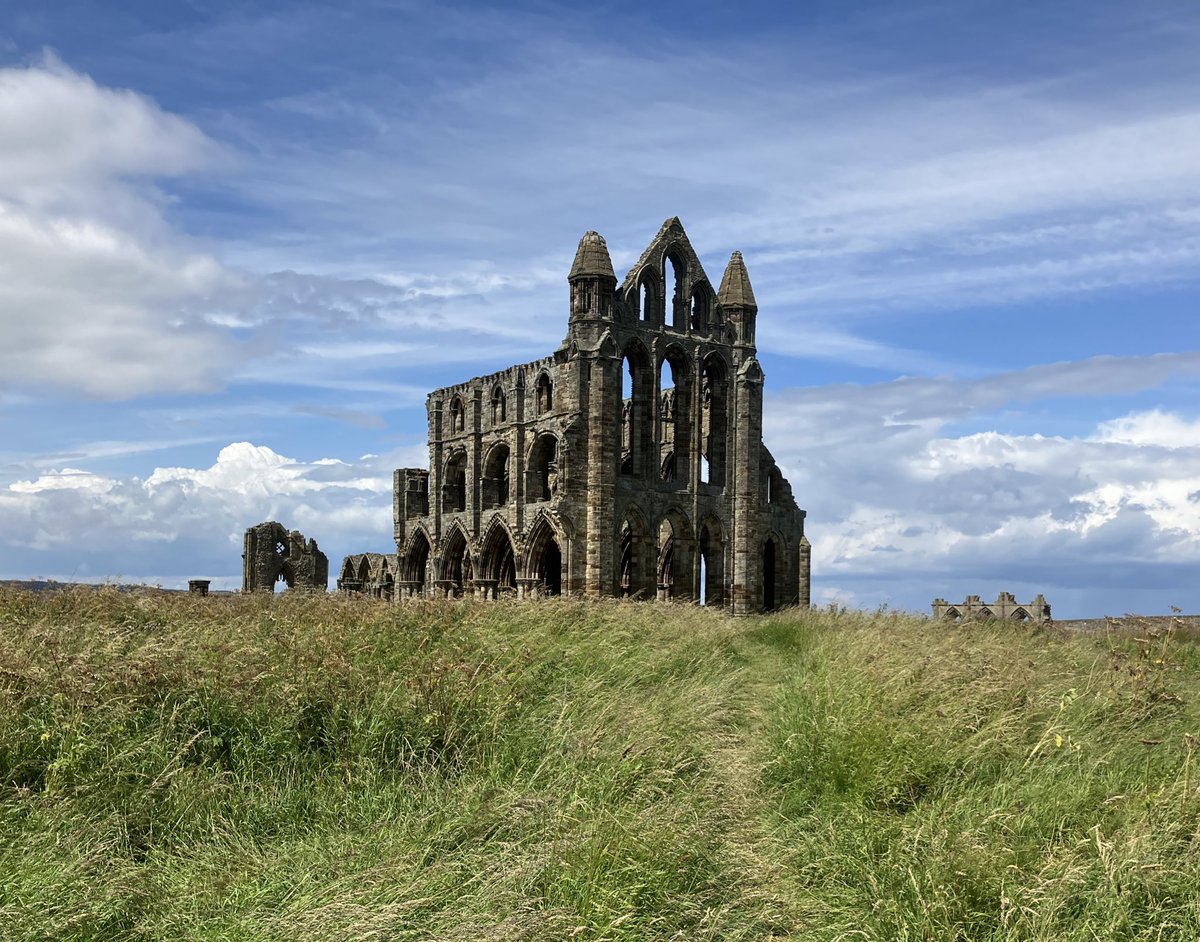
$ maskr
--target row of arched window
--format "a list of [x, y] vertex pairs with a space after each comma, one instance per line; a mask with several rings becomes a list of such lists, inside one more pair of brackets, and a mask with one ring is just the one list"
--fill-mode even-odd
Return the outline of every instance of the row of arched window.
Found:
[[715, 353], [704, 359], [699, 369], [699, 398], [694, 397], [696, 378], [690, 360], [680, 348], [668, 347], [654, 371], [647, 350], [636, 340], [627, 347], [622, 363], [622, 388], [619, 415], [621, 448], [619, 471], [623, 475], [669, 482], [681, 480], [694, 467], [697, 482], [721, 486], [725, 484], [728, 423], [728, 370], [723, 359]]
[[677, 251], [669, 250], [663, 255], [661, 266], [646, 265], [639, 274], [632, 292], [626, 299], [636, 311], [639, 323], [649, 326], [663, 326], [674, 329], [707, 332], [720, 326], [718, 310], [712, 290], [704, 279], [696, 279], [689, 292], [687, 264]]
[[[547, 372], [541, 372], [535, 382], [533, 402], [534, 415], [541, 415], [552, 411], [554, 407], [554, 395], [553, 384]], [[493, 388], [488, 404], [488, 411], [493, 427], [508, 422], [508, 395], [503, 386], [498, 384]], [[448, 409], [448, 432], [452, 434], [466, 431], [466, 403], [462, 395], [456, 395], [451, 398]]]
[[[557, 494], [561, 475], [558, 439], [553, 433], [546, 432], [536, 436], [526, 457], [524, 497], [527, 503], [549, 500]], [[512, 498], [511, 463], [511, 449], [507, 443], [500, 442], [493, 445], [484, 456], [482, 479], [479, 483], [478, 497], [482, 510], [506, 506]], [[468, 488], [472, 486], [468, 472], [466, 449], [458, 448], [451, 453], [443, 465], [442, 488], [442, 512], [447, 513], [466, 511]]]
[[[451, 528], [442, 547], [440, 565], [430, 566], [431, 544], [423, 531], [414, 534], [408, 553], [401, 560], [402, 575], [408, 589], [418, 596], [427, 594], [431, 578], [448, 594], [456, 596], [486, 586], [489, 599], [516, 593], [518, 565], [511, 536], [503, 526], [493, 527], [488, 534], [478, 560], [472, 557], [464, 531], [456, 526]], [[528, 546], [522, 570], [526, 577], [537, 580], [539, 594], [560, 595], [563, 587], [563, 552], [556, 532], [542, 519], [535, 523], [527, 539]]]

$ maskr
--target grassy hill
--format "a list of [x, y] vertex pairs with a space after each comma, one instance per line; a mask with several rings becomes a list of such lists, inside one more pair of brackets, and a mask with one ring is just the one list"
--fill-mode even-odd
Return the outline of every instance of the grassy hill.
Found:
[[736, 620], [692, 607], [606, 603], [383, 604], [329, 597], [193, 597], [78, 590], [45, 595], [0, 588], [0, 940], [813, 939], [1192, 939], [1200, 928], [1200, 648], [1175, 634], [1066, 636], [1022, 626], [941, 627], [906, 616], [828, 611]]

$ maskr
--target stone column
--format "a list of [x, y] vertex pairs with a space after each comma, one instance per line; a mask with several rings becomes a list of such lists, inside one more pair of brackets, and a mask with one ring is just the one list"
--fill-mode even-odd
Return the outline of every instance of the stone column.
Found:
[[762, 399], [763, 375], [756, 359], [751, 356], [744, 361], [736, 376], [734, 384], [735, 410], [734, 447], [730, 469], [734, 496], [732, 520], [733, 574], [729, 583], [733, 614], [747, 614], [761, 609], [762, 575], [762, 562], [759, 555], [761, 508]]
[[811, 546], [807, 537], [801, 536], [799, 551], [799, 592], [798, 605], [803, 608], [810, 608], [811, 600], [810, 582], [811, 576]]
[[587, 500], [584, 555], [585, 563], [584, 593], [592, 597], [616, 594], [616, 575], [614, 505], [617, 469], [619, 461], [621, 425], [620, 374], [621, 363], [611, 339], [606, 334], [596, 355], [580, 361], [579, 368], [591, 374], [584, 379], [587, 391]]

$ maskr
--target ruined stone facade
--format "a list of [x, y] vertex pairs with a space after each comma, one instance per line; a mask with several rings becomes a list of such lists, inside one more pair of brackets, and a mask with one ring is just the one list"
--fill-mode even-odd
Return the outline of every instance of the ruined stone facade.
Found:
[[[703, 601], [742, 613], [809, 601], [809, 545], [804, 535], [804, 514], [762, 439], [763, 373], [755, 354], [757, 303], [740, 253], [734, 252], [715, 291], [677, 218], [671, 218], [619, 285], [604, 240], [594, 231], [583, 235], [569, 277], [568, 336], [553, 355], [435, 391], [427, 397], [429, 469], [399, 468], [394, 479], [395, 557], [388, 557], [395, 598], [472, 593], [480, 597], [571, 594]], [[363, 581], [363, 557], [347, 558], [339, 584], [383, 595], [382, 566], [365, 566], [372, 579]]]
[[395, 596], [395, 574], [397, 570], [397, 556], [375, 553], [352, 554], [344, 558], [337, 582], [337, 590], [348, 593], [365, 594], [378, 598], [392, 600]]
[[243, 569], [243, 592], [273, 592], [276, 582], [282, 580], [291, 589], [327, 590], [328, 576], [328, 559], [313, 539], [306, 540], [299, 531], [288, 531], [278, 522], [268, 521], [247, 529], [244, 536]]
[[1042, 622], [1051, 621], [1051, 607], [1039, 593], [1031, 603], [1018, 603], [1012, 594], [1002, 591], [994, 602], [983, 602], [979, 595], [969, 595], [963, 603], [948, 603], [945, 599], [939, 598], [933, 601], [932, 606], [934, 619], [951, 621], [964, 620], [984, 620], [988, 619]]

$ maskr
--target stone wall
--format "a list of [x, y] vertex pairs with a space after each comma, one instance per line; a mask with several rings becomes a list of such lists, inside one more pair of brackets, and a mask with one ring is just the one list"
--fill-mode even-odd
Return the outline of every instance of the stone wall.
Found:
[[326, 591], [328, 580], [328, 559], [313, 539], [306, 540], [299, 531], [288, 531], [278, 522], [268, 521], [247, 529], [244, 536], [243, 571], [243, 592], [265, 591], [273, 593], [276, 582], [283, 581], [291, 589], [300, 589]]

